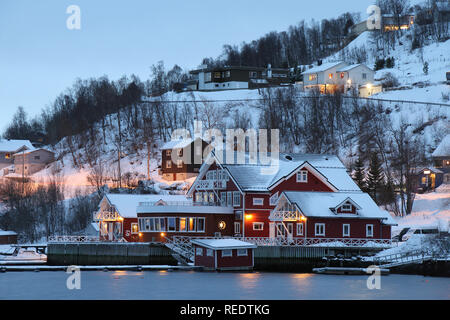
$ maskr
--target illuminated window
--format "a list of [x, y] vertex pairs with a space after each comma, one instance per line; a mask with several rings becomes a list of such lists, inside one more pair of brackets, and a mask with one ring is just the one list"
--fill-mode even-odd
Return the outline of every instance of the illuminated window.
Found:
[[196, 248], [196, 256], [203, 256], [203, 248]]
[[316, 74], [310, 74], [309, 77], [309, 81], [312, 81], [316, 80], [317, 76]]
[[195, 232], [196, 230], [196, 218], [189, 218], [189, 230], [187, 231], [191, 232]]
[[186, 218], [180, 218], [179, 225], [179, 231], [182, 232], [186, 232], [187, 229]]
[[333, 79], [333, 74], [331, 72], [329, 75], [329, 79]]
[[215, 72], [214, 75], [215, 80], [216, 79], [220, 79], [221, 77], [221, 72]]
[[345, 75], [345, 73], [343, 72], [341, 73], [340, 74], [340, 78], [343, 79], [344, 79]]
[[134, 234], [138, 234], [139, 230], [138, 229], [138, 224], [136, 223], [131, 223], [131, 233]]

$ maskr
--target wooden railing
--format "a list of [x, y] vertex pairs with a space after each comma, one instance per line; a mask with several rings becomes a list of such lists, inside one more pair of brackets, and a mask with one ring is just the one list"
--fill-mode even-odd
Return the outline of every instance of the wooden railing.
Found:
[[336, 247], [355, 247], [374, 248], [378, 247], [383, 248], [387, 248], [392, 246], [391, 240], [387, 239], [362, 239], [340, 238], [312, 238], [308, 239], [302, 238], [292, 238], [288, 237], [284, 238], [254, 237], [199, 237], [175, 236], [171, 239], [176, 243], [189, 243], [193, 239], [234, 239], [252, 243], [258, 246], [313, 246]]

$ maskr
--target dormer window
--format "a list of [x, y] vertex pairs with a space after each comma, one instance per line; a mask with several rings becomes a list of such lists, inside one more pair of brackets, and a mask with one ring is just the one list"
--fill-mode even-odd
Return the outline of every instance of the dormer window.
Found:
[[308, 181], [308, 171], [304, 170], [301, 171], [297, 173], [297, 177], [296, 181], [299, 183], [307, 183]]
[[353, 210], [353, 205], [349, 203], [345, 203], [347, 204], [343, 204], [341, 208], [342, 212], [352, 212]]

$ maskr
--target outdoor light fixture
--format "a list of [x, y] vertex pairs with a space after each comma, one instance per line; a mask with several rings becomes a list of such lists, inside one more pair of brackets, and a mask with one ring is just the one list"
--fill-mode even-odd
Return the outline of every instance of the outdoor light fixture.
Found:
[[224, 230], [226, 227], [226, 223], [224, 221], [220, 221], [218, 225], [218, 226], [220, 230]]
[[253, 216], [250, 214], [246, 215], [245, 216], [246, 221], [247, 220], [251, 220]]
[[430, 175], [431, 173], [431, 171], [429, 170], [425, 170], [424, 173], [426, 175]]

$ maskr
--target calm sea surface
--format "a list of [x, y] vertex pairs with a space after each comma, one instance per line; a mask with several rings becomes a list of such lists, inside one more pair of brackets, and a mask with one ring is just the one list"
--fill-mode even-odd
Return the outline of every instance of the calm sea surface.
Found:
[[54, 272], [12, 272], [0, 273], [0, 299], [77, 299], [138, 300], [142, 299], [151, 300], [222, 300], [286, 300], [349, 299], [363, 300], [370, 299], [450, 299], [450, 278], [440, 278], [409, 275], [391, 275], [381, 277], [381, 290], [368, 290], [367, 285], [368, 276], [345, 276], [306, 274], [272, 273], [220, 273], [149, 271], [144, 272], [118, 271], [103, 272], [99, 271], [81, 271], [81, 290], [68, 290], [66, 284], [69, 274], [59, 271]]

